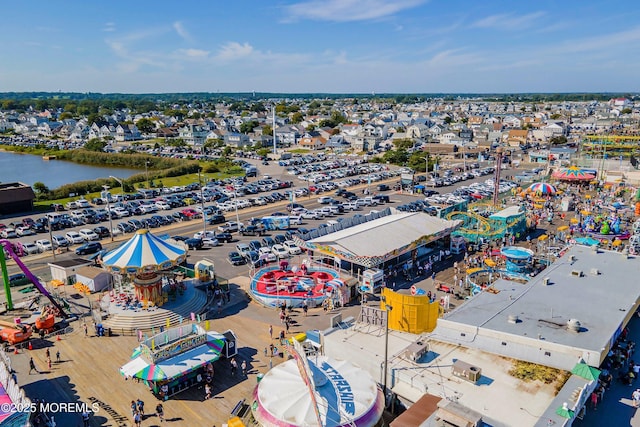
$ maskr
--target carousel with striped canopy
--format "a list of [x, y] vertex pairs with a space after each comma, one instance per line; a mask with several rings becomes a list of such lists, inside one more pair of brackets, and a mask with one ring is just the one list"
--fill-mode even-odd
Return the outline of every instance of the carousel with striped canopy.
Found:
[[153, 302], [157, 306], [163, 305], [162, 284], [162, 273], [171, 269], [186, 259], [187, 249], [178, 242], [170, 240], [164, 240], [154, 235], [147, 230], [138, 230], [134, 236], [127, 242], [105, 255], [102, 260], [103, 267], [117, 274], [133, 276], [133, 280], [136, 298], [141, 301]]

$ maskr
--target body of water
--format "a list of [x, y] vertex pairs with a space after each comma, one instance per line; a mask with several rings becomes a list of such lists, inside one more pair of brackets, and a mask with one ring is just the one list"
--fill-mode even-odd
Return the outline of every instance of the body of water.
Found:
[[52, 190], [66, 184], [80, 181], [91, 180], [112, 176], [122, 179], [144, 171], [134, 169], [116, 168], [87, 165], [58, 160], [45, 160], [40, 156], [7, 152], [0, 151], [0, 182], [13, 182], [18, 181], [32, 186], [35, 182], [42, 182]]

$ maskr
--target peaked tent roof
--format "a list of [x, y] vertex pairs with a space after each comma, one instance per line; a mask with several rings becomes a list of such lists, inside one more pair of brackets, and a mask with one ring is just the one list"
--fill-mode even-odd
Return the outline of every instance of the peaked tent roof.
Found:
[[600, 377], [601, 371], [582, 362], [576, 364], [571, 373], [578, 376], [591, 381], [599, 380], [597, 379]]
[[134, 236], [127, 242], [114, 250], [108, 253], [103, 257], [102, 264], [107, 267], [116, 272], [120, 272], [135, 273], [141, 271], [154, 271], [167, 269], [182, 262], [186, 257], [187, 249], [173, 241], [167, 240], [163, 240], [152, 234], [147, 230], [138, 230]]

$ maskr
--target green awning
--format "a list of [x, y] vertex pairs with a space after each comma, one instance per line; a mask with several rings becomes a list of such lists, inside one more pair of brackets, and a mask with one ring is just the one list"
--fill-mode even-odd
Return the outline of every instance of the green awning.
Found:
[[581, 377], [588, 380], [593, 381], [598, 379], [601, 373], [601, 371], [586, 364], [581, 362], [575, 365], [571, 372], [573, 374]]

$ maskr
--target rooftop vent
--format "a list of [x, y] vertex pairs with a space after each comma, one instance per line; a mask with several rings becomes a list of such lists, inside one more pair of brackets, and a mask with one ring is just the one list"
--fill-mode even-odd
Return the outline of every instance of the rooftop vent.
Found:
[[572, 263], [576, 261], [576, 259], [575, 255], [571, 255], [570, 258], [570, 262]]
[[567, 327], [569, 331], [579, 333], [581, 330], [581, 324], [579, 320], [575, 319], [571, 319], [567, 321]]
[[508, 315], [508, 323], [515, 324], [519, 323], [519, 319], [517, 315], [511, 314], [512, 315]]
[[578, 277], [582, 277], [584, 276], [583, 271], [579, 270], [572, 270], [571, 273], [572, 276]]
[[596, 268], [592, 268], [590, 271], [592, 275], [597, 276], [601, 274], [601, 272]]
[[551, 282], [550, 283], [550, 279], [549, 277], [545, 277], [542, 282], [544, 286], [549, 286]]

